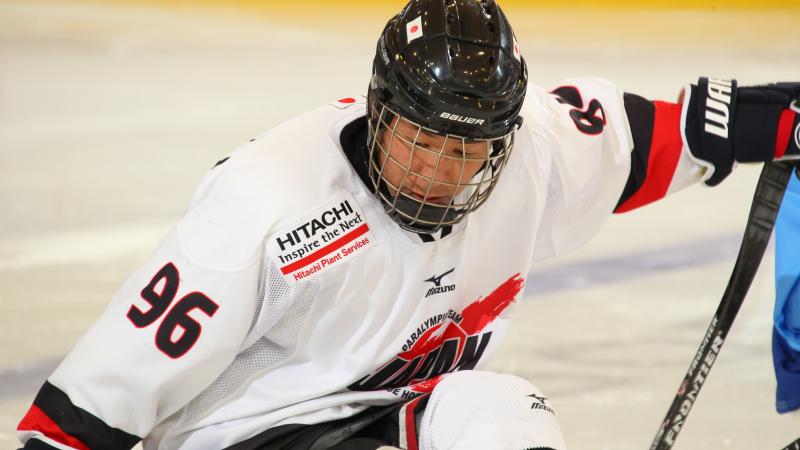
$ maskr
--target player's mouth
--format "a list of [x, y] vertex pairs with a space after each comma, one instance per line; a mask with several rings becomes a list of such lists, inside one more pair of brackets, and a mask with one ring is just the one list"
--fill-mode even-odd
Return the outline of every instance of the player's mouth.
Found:
[[447, 205], [451, 198], [443, 195], [426, 195], [414, 190], [403, 191], [405, 194], [421, 202], [437, 204], [438, 205]]

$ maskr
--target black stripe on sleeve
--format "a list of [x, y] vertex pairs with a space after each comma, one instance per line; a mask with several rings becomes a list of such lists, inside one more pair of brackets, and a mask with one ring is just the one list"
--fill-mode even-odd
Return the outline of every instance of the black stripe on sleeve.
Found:
[[50, 445], [40, 440], [35, 437], [29, 439], [26, 443], [24, 448], [18, 449], [19, 450], [58, 450], [58, 448]]
[[141, 439], [116, 428], [110, 427], [101, 420], [88, 412], [74, 405], [66, 394], [58, 388], [46, 381], [34, 400], [34, 404], [61, 428], [63, 432], [81, 441], [93, 449], [129, 449], [135, 446]]
[[624, 104], [634, 144], [631, 154], [631, 167], [628, 179], [625, 187], [615, 209], [624, 203], [634, 195], [644, 183], [647, 173], [648, 163], [655, 119], [655, 105], [648, 100], [635, 94], [624, 93]]

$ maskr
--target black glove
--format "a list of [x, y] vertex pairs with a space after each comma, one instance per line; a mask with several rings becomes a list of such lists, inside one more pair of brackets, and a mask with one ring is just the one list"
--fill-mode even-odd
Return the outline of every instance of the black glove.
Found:
[[800, 156], [800, 82], [786, 82], [739, 88], [735, 80], [700, 78], [697, 85], [692, 85], [683, 125], [687, 143], [691, 152], [712, 174], [704, 181], [711, 186], [718, 184], [731, 172], [734, 162], [761, 162]]

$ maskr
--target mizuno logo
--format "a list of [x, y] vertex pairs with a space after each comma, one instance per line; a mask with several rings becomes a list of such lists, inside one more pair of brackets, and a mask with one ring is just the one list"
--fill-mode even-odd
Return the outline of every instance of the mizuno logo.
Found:
[[434, 276], [424, 281], [428, 282], [432, 282], [437, 287], [441, 285], [441, 281], [443, 277], [453, 272], [455, 268], [453, 268], [448, 271], [437, 277], [438, 276]]
[[532, 394], [527, 397], [532, 397], [534, 400], [540, 404], [545, 405], [546, 403], [547, 398], [543, 396], [537, 396], [536, 394]]
[[551, 414], [555, 414], [554, 410], [546, 405], [547, 398], [543, 396], [537, 396], [536, 394], [532, 394], [527, 397], [533, 397], [534, 401], [530, 409], [537, 409], [544, 410], [551, 413]]
[[708, 79], [708, 83], [705, 113], [705, 131], [716, 135], [727, 140], [729, 133], [730, 111], [732, 88], [732, 80], [712, 79]]
[[442, 286], [441, 283], [443, 278], [447, 275], [453, 272], [456, 268], [453, 268], [448, 271], [438, 276], [435, 275], [428, 279], [424, 280], [426, 282], [430, 282], [434, 284], [434, 287], [430, 288], [427, 292], [425, 298], [429, 297], [429, 296], [441, 293], [455, 290], [455, 284], [448, 285]]
[[795, 145], [800, 149], [800, 124], [799, 122], [797, 126], [795, 129], [794, 137], [795, 141]]
[[482, 125], [485, 123], [485, 120], [472, 117], [464, 116], [456, 114], [446, 112], [442, 112], [439, 116], [440, 118], [447, 119], [453, 121], [465, 123], [469, 124]]

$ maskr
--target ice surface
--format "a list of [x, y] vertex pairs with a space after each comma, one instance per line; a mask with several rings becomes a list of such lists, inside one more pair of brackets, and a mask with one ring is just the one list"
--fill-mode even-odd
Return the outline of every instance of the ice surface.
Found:
[[[307, 13], [163, 8], [117, 4], [22, 1], [1, 1], [0, 10], [0, 260], [0, 448], [14, 448], [14, 429], [41, 381], [93, 321], [128, 274], [147, 256], [186, 207], [193, 186], [202, 173], [230, 150], [277, 122], [316, 105], [365, 92], [376, 37], [387, 15], [353, 10]], [[617, 217], [584, 249], [559, 261], [542, 264], [531, 277], [521, 311], [491, 368], [525, 376], [552, 398], [570, 449], [643, 449], [650, 442], [699, 343], [727, 281], [759, 168], [744, 167], [717, 189], [695, 187], [644, 210]], [[631, 92], [673, 101], [680, 87], [702, 75], [735, 76], [745, 83], [799, 79], [800, 38], [780, 30], [797, 29], [798, 12], [634, 12], [563, 10], [536, 11], [508, 9], [534, 82], [548, 87], [569, 76], [604, 76]], [[779, 449], [800, 434], [800, 418], [774, 413], [774, 382], [769, 351], [772, 299], [770, 253], [675, 448], [684, 449]]]

